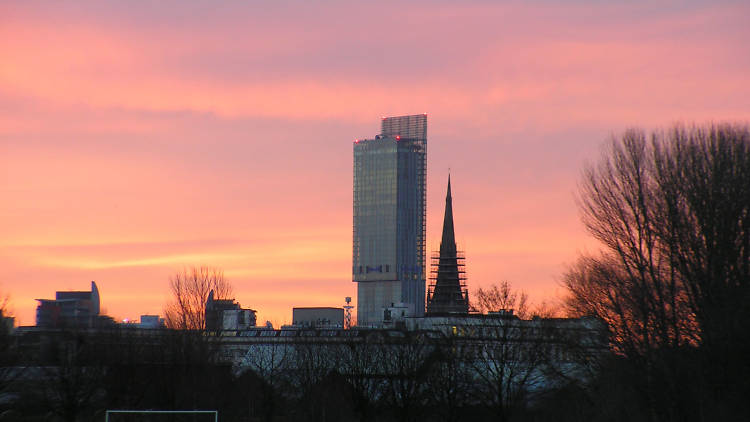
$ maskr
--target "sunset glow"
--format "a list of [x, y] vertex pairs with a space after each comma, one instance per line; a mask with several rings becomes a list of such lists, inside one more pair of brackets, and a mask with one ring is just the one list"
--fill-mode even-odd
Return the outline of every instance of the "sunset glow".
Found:
[[456, 237], [466, 256], [470, 290], [506, 279], [538, 301], [560, 298], [559, 275], [580, 251], [596, 249], [580, 223], [574, 196], [583, 165], [597, 158], [606, 139], [632, 125], [652, 129], [679, 122], [750, 120], [750, 34], [748, 2], [646, 2], [628, 6], [603, 2], [475, 2], [461, 3], [278, 2], [271, 5], [167, 2], [137, 6], [129, 2], [34, 3], [9, 1], [0, 5], [0, 291], [8, 296], [19, 325], [34, 325], [35, 298], [51, 298], [57, 290], [86, 290], [93, 279], [100, 288], [103, 309], [117, 320], [164, 312], [170, 276], [187, 265], [208, 265], [222, 268], [242, 306], [258, 310], [258, 322], [287, 323], [295, 306], [342, 306], [346, 295], [356, 299], [356, 286], [351, 280], [352, 226], [352, 143], [379, 133], [381, 116], [428, 112], [427, 249], [438, 249], [448, 168], [451, 174]]

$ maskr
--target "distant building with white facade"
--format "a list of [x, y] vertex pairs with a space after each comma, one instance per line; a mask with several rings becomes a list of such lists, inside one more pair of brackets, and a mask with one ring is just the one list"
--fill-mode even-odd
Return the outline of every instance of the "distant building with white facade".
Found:
[[317, 327], [344, 328], [344, 309], [332, 307], [293, 307], [292, 327]]
[[249, 329], [256, 326], [256, 311], [248, 308], [243, 308], [233, 299], [215, 299], [213, 289], [209, 294], [205, 307], [205, 327], [207, 331], [242, 330]]
[[165, 320], [158, 315], [141, 315], [140, 320], [138, 324], [136, 324], [137, 328], [146, 329], [158, 329], [165, 328]]

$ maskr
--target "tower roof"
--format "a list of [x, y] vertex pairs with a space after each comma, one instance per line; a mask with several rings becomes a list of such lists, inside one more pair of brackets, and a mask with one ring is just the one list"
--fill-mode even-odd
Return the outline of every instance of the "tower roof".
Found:
[[412, 139], [416, 139], [421, 141], [426, 142], [427, 121], [427, 115], [426, 114], [387, 117], [383, 117], [381, 123], [381, 135], [394, 137], [399, 136]]

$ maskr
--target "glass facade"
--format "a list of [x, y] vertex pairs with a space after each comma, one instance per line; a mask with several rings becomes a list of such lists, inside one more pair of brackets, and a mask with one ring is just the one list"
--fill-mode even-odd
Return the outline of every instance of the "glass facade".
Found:
[[418, 114], [420, 115], [415, 115], [392, 117], [384, 117], [381, 122], [381, 136], [398, 136], [406, 138], [420, 140], [426, 142], [426, 126], [427, 114]]
[[382, 309], [396, 303], [403, 303], [409, 306], [412, 315], [420, 316], [424, 314], [425, 290], [425, 223], [426, 115], [383, 118], [383, 133], [374, 139], [355, 141], [354, 148], [353, 258], [352, 274], [353, 280], [358, 283], [358, 298], [357, 317], [359, 325], [378, 324], [382, 319]]

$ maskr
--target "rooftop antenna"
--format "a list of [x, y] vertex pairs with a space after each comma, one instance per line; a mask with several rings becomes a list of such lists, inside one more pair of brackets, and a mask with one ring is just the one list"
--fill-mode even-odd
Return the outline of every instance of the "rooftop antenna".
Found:
[[350, 329], [351, 327], [351, 311], [354, 307], [350, 304], [351, 302], [351, 297], [345, 297], [345, 302], [347, 304], [343, 307], [344, 309], [345, 314], [344, 319], [344, 329]]

